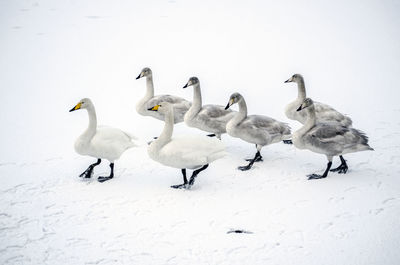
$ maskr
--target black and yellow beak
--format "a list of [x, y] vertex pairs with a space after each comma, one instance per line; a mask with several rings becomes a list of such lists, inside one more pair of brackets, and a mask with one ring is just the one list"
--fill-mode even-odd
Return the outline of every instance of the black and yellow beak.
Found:
[[189, 82], [187, 83], [183, 86], [183, 88], [187, 88], [189, 86]]
[[79, 110], [81, 107], [82, 103], [78, 103], [78, 104], [68, 111], [71, 112], [77, 110]]
[[158, 111], [158, 109], [160, 106], [161, 105], [157, 105], [151, 108], [148, 108], [149, 111]]
[[233, 105], [233, 101], [235, 101], [231, 98], [225, 108], [225, 110], [229, 109], [231, 105], [232, 106]]
[[140, 73], [136, 78], [136, 80], [141, 78], [142, 77], [142, 73]]

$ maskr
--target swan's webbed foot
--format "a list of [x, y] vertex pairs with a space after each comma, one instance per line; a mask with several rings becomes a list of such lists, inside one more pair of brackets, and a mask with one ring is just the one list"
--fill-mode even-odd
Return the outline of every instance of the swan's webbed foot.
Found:
[[206, 136], [211, 137], [216, 137], [216, 134], [209, 134]]
[[283, 140], [284, 145], [285, 144], [289, 144], [289, 145], [293, 144], [292, 140]]
[[330, 159], [327, 165], [327, 167], [325, 171], [322, 175], [314, 174], [307, 175], [309, 181], [310, 180], [315, 179], [319, 179], [326, 178], [330, 169], [332, 164], [331, 160]]
[[80, 178], [91, 178], [93, 175], [93, 167], [90, 166], [89, 168], [84, 171], [84, 172], [79, 175]]
[[238, 169], [242, 171], [246, 171], [250, 169], [251, 169], [252, 165], [248, 164], [250, 165], [244, 166], [239, 166]]
[[191, 177], [189, 181], [187, 180], [186, 173], [186, 169], [183, 169], [181, 170], [182, 172], [184, 183], [179, 185], [175, 185], [171, 186], [171, 188], [180, 189], [190, 189], [193, 185], [197, 176], [201, 171], [205, 170], [208, 166], [208, 164], [207, 164], [202, 167], [201, 168], [194, 171], [193, 172]]
[[109, 180], [113, 178], [113, 176], [103, 177], [105, 176], [101, 176], [97, 178], [99, 179], [97, 180], [101, 183], [102, 183]]
[[246, 171], [250, 169], [251, 169], [251, 168], [255, 162], [258, 162], [263, 161], [262, 157], [260, 153], [260, 151], [256, 151], [258, 152], [256, 153], [254, 158], [252, 159], [246, 159], [246, 161], [250, 161], [248, 165], [244, 166], [239, 166], [238, 169], [242, 171]]
[[339, 167], [329, 170], [332, 172], [336, 172], [340, 174], [346, 174], [348, 170], [348, 167], [346, 161], [343, 157], [344, 156], [340, 156], [341, 161], [341, 165]]
[[319, 179], [326, 178], [327, 176], [315, 174], [309, 174], [311, 175], [307, 175], [309, 181], [310, 180], [315, 179]]
[[346, 165], [341, 164], [339, 167], [329, 170], [332, 172], [336, 172], [340, 174], [346, 174], [348, 170], [348, 166]]
[[[263, 162], [262, 156], [260, 156], [258, 157], [253, 161], [256, 162]], [[244, 160], [250, 162], [254, 160], [250, 158], [251, 159], [246, 159]]]
[[190, 189], [190, 188], [192, 185], [185, 183], [187, 184], [183, 183], [185, 184], [172, 185], [171, 188], [178, 189]]
[[102, 176], [98, 177], [98, 180], [101, 184], [102, 183], [109, 180], [113, 178], [114, 174], [113, 173], [114, 167], [114, 163], [110, 163], [111, 173], [110, 171], [110, 176], [106, 177]]
[[93, 171], [95, 166], [99, 165], [101, 163], [101, 159], [99, 158], [96, 163], [90, 165], [84, 172], [79, 175], [79, 177], [84, 178], [91, 178], [93, 175]]

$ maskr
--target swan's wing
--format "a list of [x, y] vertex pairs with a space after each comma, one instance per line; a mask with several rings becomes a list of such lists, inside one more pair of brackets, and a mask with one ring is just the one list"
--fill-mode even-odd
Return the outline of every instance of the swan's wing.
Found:
[[198, 136], [187, 136], [185, 137], [180, 137], [172, 138], [171, 141], [162, 148], [162, 152], [165, 154], [175, 155], [184, 159], [198, 161], [199, 165], [203, 164], [208, 161], [206, 159], [216, 153], [224, 152], [225, 148], [224, 144], [219, 140], [214, 138]]
[[204, 105], [198, 115], [201, 115], [212, 118], [218, 118], [226, 116], [231, 114], [232, 112], [233, 111], [229, 109], [227, 110], [226, 111], [224, 106], [217, 105], [213, 105], [209, 104], [210, 105]]
[[343, 143], [343, 145], [346, 141], [345, 136], [349, 137], [351, 135], [348, 135], [350, 131], [349, 128], [345, 127], [338, 123], [321, 123], [323, 124], [318, 124], [307, 133], [307, 138], [311, 141], [315, 143], [317, 142], [324, 143]]
[[280, 122], [275, 120], [275, 119], [265, 116], [259, 115], [250, 115], [242, 122], [241, 126], [246, 127], [250, 133], [253, 132], [258, 135], [259, 134], [263, 132], [267, 132], [269, 135], [273, 137], [279, 135], [283, 135], [290, 134], [290, 127], [285, 123]]
[[314, 102], [315, 111], [317, 112], [332, 111], [337, 111], [334, 108], [326, 104], [319, 102]]
[[93, 145], [113, 145], [130, 146], [134, 146], [134, 143], [131, 141], [137, 138], [123, 131], [122, 130], [111, 127], [105, 126], [99, 126], [96, 133], [92, 139], [91, 141]]
[[317, 119], [317, 120], [322, 121], [333, 121], [338, 122], [345, 126], [352, 126], [352, 119], [339, 112], [329, 105], [318, 102], [314, 102]]
[[191, 104], [190, 102], [180, 97], [175, 96], [171, 95], [157, 95], [147, 101], [146, 106], [148, 108], [154, 107], [154, 106], [159, 104], [162, 102], [168, 102], [174, 105], [174, 108], [181, 108], [185, 107], [189, 108]]

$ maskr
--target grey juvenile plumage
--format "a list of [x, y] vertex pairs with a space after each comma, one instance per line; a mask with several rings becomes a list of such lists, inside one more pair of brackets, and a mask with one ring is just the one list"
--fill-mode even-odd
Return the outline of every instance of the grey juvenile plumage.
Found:
[[[307, 112], [300, 112], [296, 111], [298, 107], [303, 101], [306, 97], [306, 93], [304, 79], [302, 75], [298, 74], [294, 74], [292, 77], [285, 81], [285, 83], [295, 82], [298, 86], [298, 94], [297, 99], [286, 106], [285, 111], [286, 116], [290, 119], [298, 121], [303, 124], [307, 121]], [[334, 121], [339, 123], [344, 126], [348, 127], [352, 125], [352, 120], [348, 117], [339, 112], [330, 106], [319, 102], [314, 102], [315, 109], [317, 121]]]
[[146, 76], [146, 85], [147, 89], [146, 94], [136, 105], [136, 109], [139, 114], [145, 116], [151, 116], [157, 119], [164, 121], [164, 115], [158, 112], [149, 111], [148, 109], [163, 102], [167, 102], [172, 104], [174, 108], [174, 123], [178, 123], [183, 121], [184, 114], [187, 112], [191, 105], [191, 103], [183, 98], [171, 95], [158, 95], [154, 96], [154, 90], [152, 73], [151, 69], [146, 67], [141, 72], [136, 79], [139, 79]]
[[225, 110], [223, 106], [215, 105], [207, 104], [209, 105], [202, 105], [202, 100], [200, 87], [200, 83], [197, 77], [191, 77], [187, 83], [184, 87], [193, 86], [194, 93], [193, 96], [193, 102], [191, 107], [186, 113], [184, 117], [184, 121], [187, 126], [197, 128], [201, 130], [215, 134], [220, 140], [221, 134], [226, 133], [226, 125], [229, 120], [235, 115], [235, 112], [230, 110]]
[[254, 162], [262, 161], [262, 157], [260, 153], [262, 147], [274, 143], [290, 138], [291, 135], [290, 128], [287, 124], [283, 123], [266, 116], [258, 115], [253, 115], [247, 116], [247, 105], [242, 95], [238, 93], [232, 94], [228, 103], [226, 109], [235, 103], [239, 103], [239, 111], [227, 124], [226, 129], [228, 134], [233, 137], [239, 138], [250, 143], [256, 144], [257, 151], [255, 156], [253, 159], [247, 160], [251, 162], [246, 166], [239, 167], [240, 170], [247, 170], [251, 168]]
[[307, 111], [307, 119], [302, 128], [293, 133], [293, 144], [300, 149], [307, 149], [317, 153], [326, 154], [328, 161], [328, 165], [323, 175], [312, 174], [308, 176], [311, 179], [325, 178], [327, 176], [332, 164], [332, 160], [334, 156], [340, 156], [342, 164], [337, 168], [330, 171], [337, 171], [340, 173], [346, 173], [348, 168], [346, 162], [342, 156], [343, 154], [369, 150], [373, 150], [368, 144], [368, 137], [362, 131], [349, 127], [344, 126], [337, 122], [329, 122], [327, 121], [317, 122], [314, 103], [310, 98], [306, 98], [298, 108], [297, 111]]

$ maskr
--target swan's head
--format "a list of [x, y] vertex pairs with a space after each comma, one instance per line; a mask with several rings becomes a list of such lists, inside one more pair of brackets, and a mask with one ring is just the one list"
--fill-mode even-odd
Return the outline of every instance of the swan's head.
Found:
[[311, 106], [313, 106], [313, 104], [314, 104], [312, 99], [310, 98], [305, 98], [302, 103], [297, 110], [298, 111], [300, 111]]
[[156, 111], [162, 114], [164, 114], [171, 110], [172, 108], [173, 110], [173, 105], [171, 103], [167, 102], [162, 102], [150, 108], [147, 109], [150, 111]]
[[92, 106], [93, 106], [93, 105], [90, 99], [89, 98], [86, 98], [82, 99], [71, 109], [68, 111], [70, 112], [81, 109], [86, 109]]
[[146, 67], [147, 68], [143, 68], [141, 72], [136, 78], [137, 79], [141, 79], [139, 78], [145, 77], [152, 76], [152, 72], [150, 68]]
[[243, 98], [243, 96], [239, 93], [235, 93], [231, 95], [228, 103], [225, 108], [226, 111], [231, 106], [236, 103], [240, 102]]
[[303, 79], [302, 75], [298, 74], [294, 74], [294, 75], [284, 82], [284, 83], [295, 82], [297, 83], [303, 80]]
[[187, 88], [188, 86], [192, 86], [198, 84], [199, 84], [199, 79], [196, 77], [191, 77], [188, 82], [187, 82], [183, 88]]

